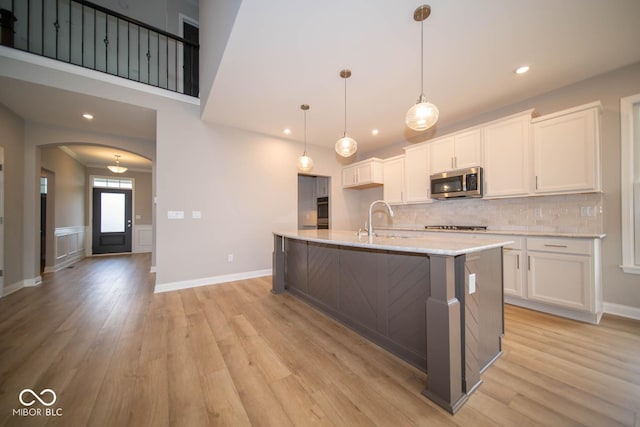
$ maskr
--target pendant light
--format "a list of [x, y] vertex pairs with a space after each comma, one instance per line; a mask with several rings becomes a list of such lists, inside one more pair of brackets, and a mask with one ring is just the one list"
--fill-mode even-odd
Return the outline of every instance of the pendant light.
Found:
[[308, 172], [312, 170], [313, 166], [313, 160], [308, 156], [306, 152], [307, 140], [307, 125], [306, 114], [310, 107], [306, 103], [300, 106], [301, 110], [303, 110], [304, 114], [304, 150], [302, 155], [297, 160], [297, 168], [299, 172]]
[[120, 174], [125, 172], [129, 169], [128, 168], [120, 166], [119, 160], [120, 156], [121, 155], [115, 155], [116, 159], [116, 165], [109, 165], [108, 168], [111, 172]]
[[351, 75], [351, 71], [348, 69], [344, 69], [340, 71], [340, 77], [344, 79], [345, 83], [345, 91], [344, 100], [345, 107], [344, 118], [344, 130], [343, 137], [338, 140], [335, 145], [335, 150], [340, 156], [345, 157], [350, 157], [356, 152], [357, 148], [357, 142], [352, 138], [347, 135], [347, 95], [346, 84], [347, 80]]
[[431, 127], [437, 122], [439, 114], [438, 108], [433, 104], [427, 101], [424, 92], [424, 40], [423, 32], [424, 22], [429, 16], [431, 12], [431, 6], [424, 4], [416, 9], [413, 16], [415, 21], [421, 22], [421, 93], [415, 105], [409, 109], [406, 114], [405, 121], [406, 125], [410, 128], [417, 131], [423, 131]]

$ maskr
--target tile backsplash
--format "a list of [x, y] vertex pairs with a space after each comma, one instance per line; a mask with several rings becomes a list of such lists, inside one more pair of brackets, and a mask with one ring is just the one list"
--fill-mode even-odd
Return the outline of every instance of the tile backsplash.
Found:
[[398, 205], [393, 207], [395, 214], [391, 222], [384, 221], [384, 225], [391, 225], [395, 227], [420, 227], [426, 225], [479, 225], [486, 226], [491, 230], [598, 234], [603, 233], [603, 197], [601, 193], [590, 193], [586, 194], [578, 194], [501, 199], [468, 199], [437, 201], [431, 203], [407, 205]]

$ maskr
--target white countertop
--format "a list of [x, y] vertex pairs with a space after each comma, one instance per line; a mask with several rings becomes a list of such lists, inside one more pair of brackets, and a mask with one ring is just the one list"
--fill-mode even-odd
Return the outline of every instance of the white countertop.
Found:
[[393, 236], [387, 232], [382, 236], [375, 236], [371, 238], [366, 235], [358, 235], [356, 231], [333, 230], [289, 230], [273, 232], [276, 235], [295, 239], [328, 244], [384, 250], [454, 256], [501, 247], [514, 242], [506, 238], [477, 236], [467, 236], [459, 238], [452, 234], [430, 234], [423, 236]]

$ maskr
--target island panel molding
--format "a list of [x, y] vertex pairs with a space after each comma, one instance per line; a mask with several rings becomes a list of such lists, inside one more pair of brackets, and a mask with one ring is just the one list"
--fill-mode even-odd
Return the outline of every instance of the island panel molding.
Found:
[[[480, 375], [501, 353], [501, 339], [503, 335], [502, 246], [512, 242], [501, 239], [479, 239], [462, 241], [434, 236], [427, 238], [404, 239], [388, 237], [359, 238], [355, 232], [338, 232], [330, 230], [302, 230], [274, 233], [273, 274], [273, 294], [289, 292], [324, 312], [358, 333], [427, 373], [427, 386], [422, 394], [452, 413], [456, 412], [481, 383]], [[475, 278], [476, 285], [473, 291], [469, 285], [470, 274]]]

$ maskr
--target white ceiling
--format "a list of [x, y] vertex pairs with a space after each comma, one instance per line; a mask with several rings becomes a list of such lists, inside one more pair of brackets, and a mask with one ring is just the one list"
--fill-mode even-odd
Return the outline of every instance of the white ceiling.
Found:
[[[208, 101], [204, 120], [284, 138], [283, 129], [288, 126], [293, 131], [289, 138], [301, 141], [303, 131], [303, 115], [299, 104], [310, 104], [308, 115], [308, 144], [332, 147], [343, 131], [344, 111], [344, 80], [337, 75], [342, 68], [351, 68], [353, 75], [348, 81], [348, 133], [358, 141], [360, 151], [371, 151], [390, 143], [419, 139], [419, 135], [404, 126], [404, 115], [420, 93], [420, 24], [413, 20], [413, 11], [422, 3], [414, 0], [338, 0], [316, 1], [284, 0], [243, 0]], [[424, 25], [425, 67], [425, 95], [440, 108], [440, 127], [639, 61], [640, 0], [429, 0], [433, 12]], [[531, 71], [520, 77], [512, 71], [521, 64], [531, 64]], [[370, 135], [373, 128], [381, 130], [377, 137]]]
[[[344, 109], [344, 80], [339, 77], [340, 69], [351, 68], [353, 75], [348, 81], [348, 133], [358, 141], [360, 152], [372, 151], [390, 143], [420, 140], [421, 136], [405, 127], [404, 114], [420, 94], [420, 24], [413, 20], [413, 12], [422, 2], [403, 0], [328, 0], [319, 2], [294, 0], [243, 0], [211, 92], [203, 119], [264, 134], [302, 141], [303, 115], [299, 104], [308, 103], [308, 144], [332, 147], [343, 131]], [[640, 61], [640, 45], [637, 37], [640, 26], [640, 0], [430, 0], [432, 14], [425, 22], [425, 94], [440, 108], [440, 121], [436, 126], [442, 127], [617, 68]], [[27, 120], [86, 131], [156, 141], [155, 111], [131, 105], [11, 79], [0, 77], [0, 102]], [[112, 149], [98, 152], [95, 145], [82, 150], [77, 146], [70, 146], [86, 165], [108, 164], [115, 153]], [[512, 71], [525, 62], [533, 67], [528, 74], [517, 76]], [[96, 117], [90, 122], [82, 119], [81, 114], [88, 111]], [[281, 132], [286, 126], [293, 130], [288, 137]], [[370, 135], [373, 128], [381, 130], [379, 136]]]
[[[0, 102], [24, 119], [28, 121], [94, 133], [154, 141], [156, 137], [156, 112], [150, 109], [114, 101], [4, 77], [0, 77]], [[65, 151], [87, 167], [104, 167], [115, 163], [115, 154], [119, 154], [122, 166], [141, 171], [151, 171], [151, 161], [139, 155], [105, 146], [76, 144], [68, 144]], [[85, 113], [91, 113], [95, 119], [88, 121], [81, 116]]]

